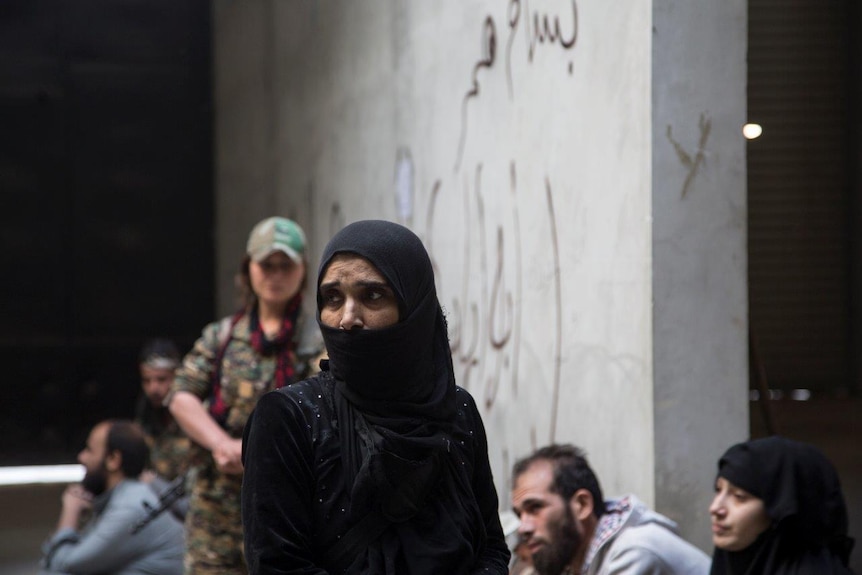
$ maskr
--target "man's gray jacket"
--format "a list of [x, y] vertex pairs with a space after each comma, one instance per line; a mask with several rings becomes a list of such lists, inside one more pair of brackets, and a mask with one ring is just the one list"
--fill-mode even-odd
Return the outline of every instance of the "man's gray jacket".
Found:
[[632, 495], [623, 498], [606, 502], [607, 513], [601, 517], [588, 551], [586, 564], [582, 572], [591, 575], [708, 575], [710, 568], [710, 560], [708, 556], [676, 534], [676, 524], [666, 517], [649, 509]]
[[143, 502], [153, 507], [157, 506], [158, 498], [147, 485], [135, 480], [125, 480], [95, 500], [93, 506], [94, 516], [80, 532], [70, 529], [60, 529], [43, 545], [42, 574], [73, 573], [83, 575], [97, 574], [118, 575], [181, 575], [183, 571], [183, 526], [169, 511], [163, 512], [136, 533], [131, 533], [136, 524], [148, 514]]

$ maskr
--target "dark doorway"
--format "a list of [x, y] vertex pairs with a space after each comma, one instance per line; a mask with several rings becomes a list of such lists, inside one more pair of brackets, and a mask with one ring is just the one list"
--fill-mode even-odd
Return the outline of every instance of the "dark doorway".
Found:
[[3, 275], [0, 284], [0, 465], [72, 462], [90, 425], [105, 417], [131, 417], [138, 390], [136, 355], [145, 338], [157, 336], [173, 338], [185, 352], [213, 312], [213, 220], [210, 52], [210, 3], [202, 0], [6, 0], [0, 4], [0, 236]]
[[[860, 163], [860, 61], [859, 31], [862, 25], [858, 3], [847, 0], [749, 0], [748, 120], [763, 125], [763, 136], [748, 143], [749, 293], [753, 383], [751, 411], [751, 430], [753, 437], [777, 433], [818, 445], [834, 463], [840, 474], [850, 515], [850, 534], [858, 539], [862, 524], [862, 462], [858, 447], [862, 438], [862, 401], [859, 394], [862, 359], [862, 290], [862, 249]], [[862, 555], [857, 548], [850, 562], [857, 573], [862, 569]]]

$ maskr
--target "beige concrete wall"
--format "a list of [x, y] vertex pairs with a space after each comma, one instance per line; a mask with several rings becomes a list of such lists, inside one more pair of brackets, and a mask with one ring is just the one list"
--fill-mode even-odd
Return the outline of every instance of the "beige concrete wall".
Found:
[[[405, 222], [423, 238], [434, 260], [441, 301], [448, 313], [457, 378], [480, 402], [489, 436], [492, 463], [504, 508], [508, 506], [508, 470], [514, 459], [549, 441], [572, 441], [587, 449], [609, 495], [630, 492], [672, 511], [692, 533], [699, 518], [655, 474], [671, 463], [695, 467], [701, 476], [714, 465], [713, 444], [728, 435], [725, 426], [745, 427], [745, 411], [731, 400], [722, 426], [685, 427], [689, 443], [671, 448], [659, 444], [656, 431], [671, 427], [680, 410], [695, 419], [711, 406], [688, 400], [668, 408], [654, 379], [671, 358], [655, 345], [654, 289], [666, 286], [654, 277], [654, 235], [656, 168], [678, 173], [656, 149], [655, 77], [653, 16], [663, 6], [635, 1], [406, 2], [398, 0], [302, 2], [236, 0], [215, 2], [219, 303], [221, 313], [230, 310], [231, 278], [250, 225], [273, 212], [294, 216], [310, 232], [312, 258], [316, 258], [329, 236], [347, 222], [365, 218], [382, 218]], [[738, 124], [711, 140], [712, 155], [735, 149]], [[718, 170], [708, 176], [738, 195], [740, 180]], [[725, 270], [731, 290], [744, 289], [744, 267]], [[717, 14], [733, 27], [738, 7]], [[744, 107], [744, 101], [729, 99], [715, 106]], [[711, 486], [693, 486], [699, 503]], [[691, 317], [672, 321], [681, 334]], [[735, 247], [740, 230], [726, 230]], [[739, 298], [730, 298], [719, 305], [736, 306]], [[739, 123], [737, 112], [721, 119]], [[725, 311], [744, 317], [744, 308]]]

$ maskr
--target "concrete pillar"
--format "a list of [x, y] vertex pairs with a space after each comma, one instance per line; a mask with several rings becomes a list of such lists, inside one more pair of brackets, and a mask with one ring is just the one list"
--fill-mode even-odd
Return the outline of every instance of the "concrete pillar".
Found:
[[653, 362], [656, 507], [680, 522], [683, 532], [702, 548], [711, 548], [707, 510], [719, 455], [731, 444], [748, 438], [746, 179], [745, 141], [740, 131], [746, 119], [746, 84], [747, 6], [745, 0], [724, 2], [653, 0], [652, 49]]

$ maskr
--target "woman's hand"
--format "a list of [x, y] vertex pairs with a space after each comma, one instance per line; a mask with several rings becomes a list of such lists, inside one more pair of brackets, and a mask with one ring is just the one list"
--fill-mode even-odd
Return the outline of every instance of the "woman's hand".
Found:
[[219, 471], [226, 474], [239, 474], [243, 472], [243, 467], [241, 459], [242, 451], [242, 439], [227, 438], [216, 445], [212, 452], [213, 458]]

